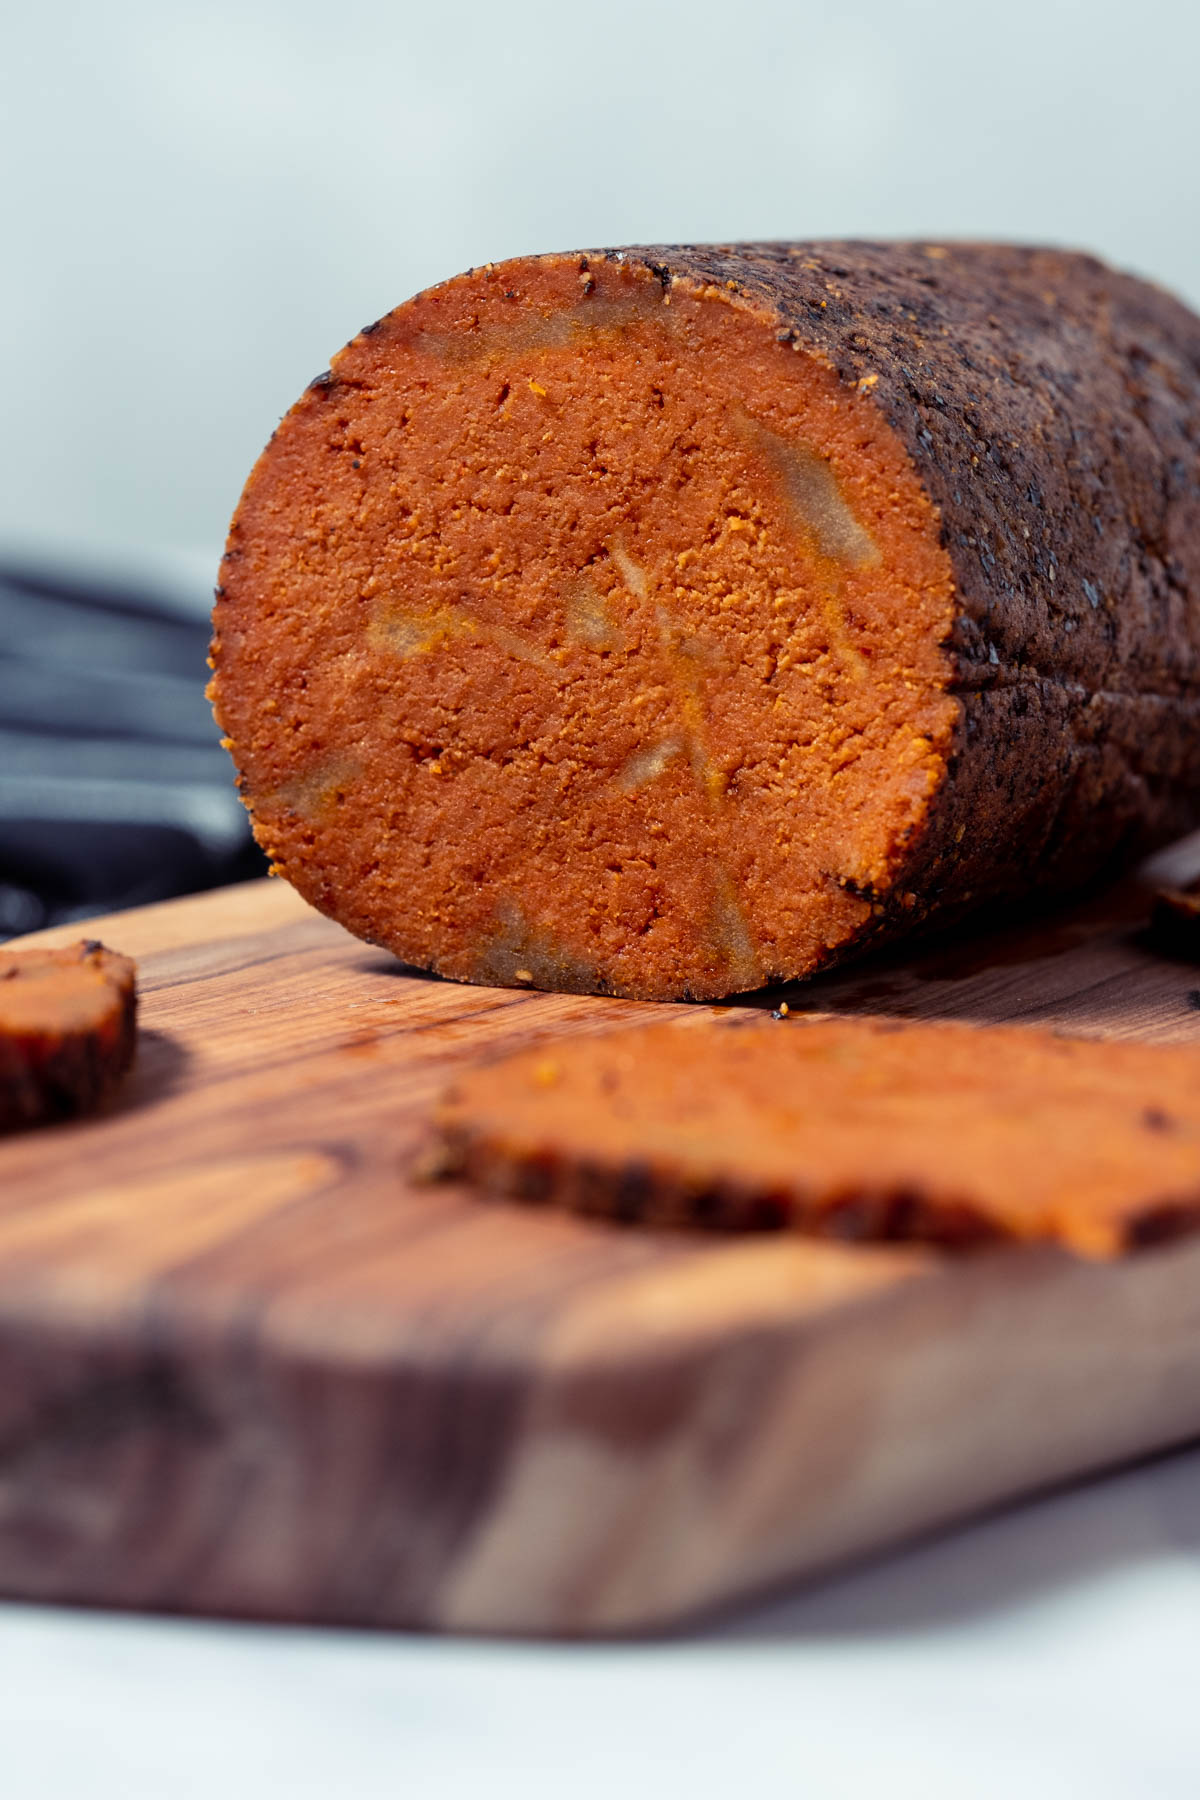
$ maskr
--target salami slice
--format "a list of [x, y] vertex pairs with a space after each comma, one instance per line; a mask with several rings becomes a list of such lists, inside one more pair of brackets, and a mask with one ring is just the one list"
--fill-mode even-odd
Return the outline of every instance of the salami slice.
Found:
[[1111, 1256], [1200, 1226], [1200, 1110], [1197, 1049], [1068, 1039], [1030, 1029], [849, 1019], [731, 1024], [700, 1020], [587, 1036], [521, 1053], [464, 1075], [439, 1108], [436, 1148], [425, 1160], [426, 1173], [461, 1176], [487, 1190], [631, 1222], [724, 1229], [786, 1229], [847, 1240], [918, 1240], [958, 1249], [1008, 1241], [1056, 1241], [1087, 1255]]
[[134, 963], [91, 939], [66, 948], [0, 951], [0, 1131], [89, 1111], [104, 1099], [132, 1064], [136, 1043], [136, 972]]

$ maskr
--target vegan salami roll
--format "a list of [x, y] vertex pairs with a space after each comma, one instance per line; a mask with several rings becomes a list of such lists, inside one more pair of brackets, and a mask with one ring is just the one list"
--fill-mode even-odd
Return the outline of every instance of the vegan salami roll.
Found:
[[635, 249], [527, 258], [474, 270], [412, 299], [351, 341], [285, 417], [250, 477], [230, 531], [215, 614], [213, 697], [260, 844], [309, 902], [407, 961], [457, 979], [657, 998], [715, 996], [809, 973], [934, 916], [1077, 886], [1200, 820], [1200, 320], [1164, 292], [1079, 254], [989, 245], [822, 243]]

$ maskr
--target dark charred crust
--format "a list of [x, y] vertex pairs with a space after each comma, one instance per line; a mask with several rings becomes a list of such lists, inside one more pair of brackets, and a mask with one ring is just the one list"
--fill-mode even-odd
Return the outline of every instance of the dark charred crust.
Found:
[[514, 1197], [535, 1204], [546, 1202], [552, 1195], [555, 1183], [555, 1171], [551, 1163], [545, 1159], [531, 1158], [520, 1163], [514, 1170], [509, 1190]]
[[1129, 1221], [1126, 1230], [1124, 1248], [1131, 1250], [1149, 1249], [1170, 1242], [1195, 1230], [1200, 1214], [1200, 1200], [1194, 1199], [1186, 1202], [1166, 1202], [1156, 1208]]
[[883, 904], [886, 897], [875, 887], [869, 884], [859, 882], [847, 876], [834, 876], [835, 885], [852, 896], [874, 907]]
[[723, 1186], [714, 1184], [699, 1187], [690, 1195], [689, 1223], [702, 1229], [721, 1229], [737, 1210]]
[[613, 1199], [613, 1210], [615, 1218], [625, 1223], [633, 1223], [643, 1220], [647, 1216], [654, 1194], [654, 1185], [653, 1173], [648, 1164], [641, 1162], [632, 1162], [625, 1165], [616, 1182]]
[[319, 393], [328, 391], [336, 385], [336, 379], [331, 370], [326, 369], [311, 380], [306, 391], [310, 393]]
[[1171, 956], [1192, 961], [1200, 961], [1200, 882], [1184, 888], [1163, 888], [1156, 893], [1150, 923], [1150, 937], [1155, 946]]

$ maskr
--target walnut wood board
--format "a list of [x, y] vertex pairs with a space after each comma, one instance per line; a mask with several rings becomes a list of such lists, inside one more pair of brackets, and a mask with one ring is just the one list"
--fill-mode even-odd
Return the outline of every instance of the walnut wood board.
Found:
[[[266, 882], [95, 921], [87, 931], [140, 960], [143, 1034], [138, 1069], [103, 1116], [0, 1141], [0, 1590], [9, 1596], [286, 1619], [471, 1630], [594, 1633], [663, 1626], [785, 1579], [810, 1574], [1036, 1489], [1200, 1434], [1200, 1238], [1103, 1266], [1041, 1248], [955, 1258], [922, 1249], [658, 1234], [485, 1201], [460, 1188], [410, 1186], [404, 1178], [430, 1101], [457, 1069], [517, 1045], [696, 1009], [460, 986], [414, 975], [311, 911], [282, 883]], [[1057, 920], [939, 946], [787, 992], [793, 1007], [1037, 1022], [1079, 1031], [1200, 1042], [1200, 970], [1160, 957], [1144, 940], [1147, 890], [1134, 881]], [[1171, 853], [1176, 876], [1200, 869], [1200, 840]], [[71, 941], [78, 926], [27, 941]]]

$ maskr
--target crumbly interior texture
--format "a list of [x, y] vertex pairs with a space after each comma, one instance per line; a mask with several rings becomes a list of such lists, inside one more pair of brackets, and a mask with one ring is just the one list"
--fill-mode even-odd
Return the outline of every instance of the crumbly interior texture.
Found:
[[0, 952], [0, 1130], [71, 1116], [97, 1105], [131, 1066], [136, 1048], [136, 970], [133, 962], [90, 939], [62, 949]]
[[[1200, 426], [1200, 336], [1165, 296], [1132, 333], [1141, 398], [1120, 385], [1134, 358], [1096, 323], [1150, 291], [1081, 258], [934, 246], [747, 246], [533, 258], [472, 272], [412, 300], [353, 341], [285, 418], [252, 475], [232, 526], [215, 616], [213, 695], [260, 843], [307, 900], [407, 961], [465, 980], [656, 997], [711, 997], [801, 975], [937, 911], [1078, 880], [1193, 820], [1200, 769], [1192, 501], [1163, 513], [1158, 450], [1143, 421], [1160, 390], [1174, 395], [1176, 436]], [[1059, 463], [1068, 455], [1097, 493], [1060, 494]], [[1064, 366], [1075, 388], [1061, 409], [1055, 387]]]
[[730, 1024], [703, 1019], [551, 1044], [470, 1073], [441, 1106], [432, 1168], [492, 1191], [627, 1221], [734, 1229], [789, 1229], [840, 1239], [912, 1239], [961, 1248], [1006, 1241], [1056, 1241], [1086, 1255], [1110, 1256], [1200, 1225], [1200, 1054], [1194, 1049], [1066, 1039], [1025, 1029], [855, 1020]]

